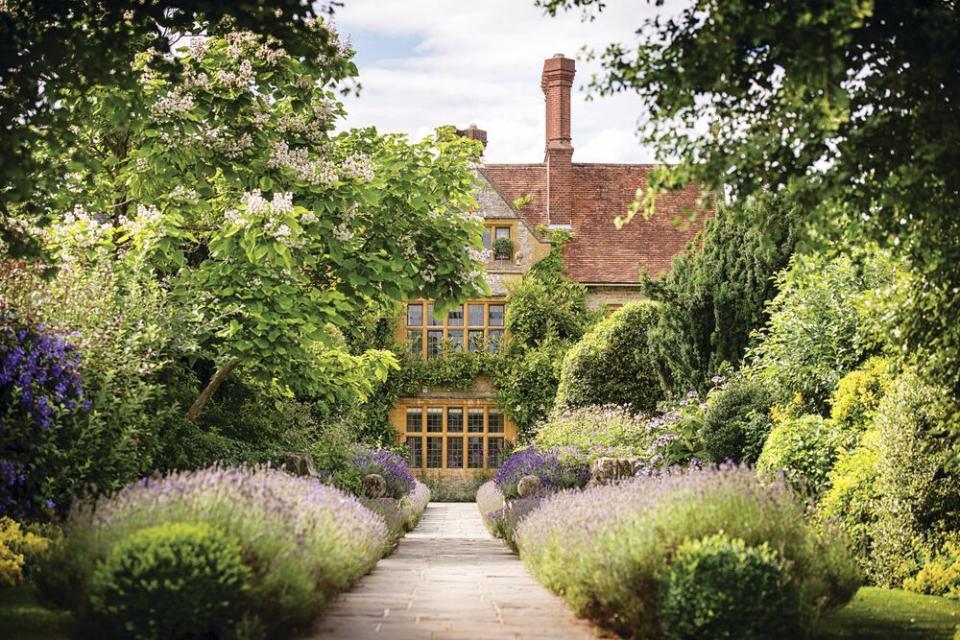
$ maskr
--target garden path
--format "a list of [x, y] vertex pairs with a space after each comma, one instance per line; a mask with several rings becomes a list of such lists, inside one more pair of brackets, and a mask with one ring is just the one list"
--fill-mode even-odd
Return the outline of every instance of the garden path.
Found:
[[476, 503], [430, 503], [418, 527], [404, 538], [391, 556], [380, 561], [373, 572], [361, 580], [355, 588], [334, 601], [314, 626], [310, 639], [403, 640], [540, 640], [585, 640], [597, 637], [592, 625], [576, 618], [563, 602], [537, 583], [516, 555], [485, 531]]

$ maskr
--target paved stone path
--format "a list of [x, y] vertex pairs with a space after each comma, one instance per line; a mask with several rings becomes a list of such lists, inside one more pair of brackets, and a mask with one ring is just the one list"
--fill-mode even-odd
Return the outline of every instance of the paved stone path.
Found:
[[470, 640], [568, 640], [584, 640], [596, 637], [593, 627], [585, 621], [576, 619], [564, 603], [537, 583], [516, 555], [512, 554], [501, 541], [491, 537], [484, 527], [476, 503], [430, 503], [417, 529], [405, 537], [391, 556], [380, 561], [374, 571], [359, 582], [354, 589], [335, 600], [314, 626], [309, 639]]

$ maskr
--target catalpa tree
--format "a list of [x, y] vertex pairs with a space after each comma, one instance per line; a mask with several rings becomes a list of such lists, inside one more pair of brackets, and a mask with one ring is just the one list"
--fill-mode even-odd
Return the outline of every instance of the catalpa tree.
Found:
[[[349, 329], [362, 311], [414, 297], [435, 298], [440, 308], [485, 290], [478, 259], [482, 224], [473, 212], [474, 168], [480, 145], [440, 129], [435, 137], [413, 145], [398, 135], [378, 135], [372, 128], [334, 134], [334, 124], [344, 111], [334, 92], [339, 81], [355, 74], [349, 46], [341, 45], [310, 60], [288, 54], [279, 40], [227, 29], [220, 35], [193, 38], [166, 62], [177, 66], [177, 73], [160, 75], [150, 67], [157, 53], [148, 51], [132, 62], [140, 77], [135, 90], [105, 87], [73, 96], [68, 105], [75, 143], [58, 158], [67, 177], [55, 195], [64, 219], [48, 233], [55, 249], [94, 260], [119, 260], [152, 270], [169, 285], [173, 300], [192, 326], [190, 356], [216, 362], [216, 370], [187, 414], [195, 419], [223, 380], [235, 370], [280, 392], [342, 399], [349, 390], [362, 396], [373, 378], [383, 378], [395, 362], [390, 352], [369, 351], [354, 357], [338, 346], [338, 334]], [[320, 20], [311, 24], [325, 41], [337, 41], [331, 27]]]

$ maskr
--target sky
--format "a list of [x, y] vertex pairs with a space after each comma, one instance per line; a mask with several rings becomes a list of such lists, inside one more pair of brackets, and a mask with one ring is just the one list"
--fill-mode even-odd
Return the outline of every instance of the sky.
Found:
[[[487, 162], [542, 162], [544, 150], [544, 107], [540, 76], [544, 59], [558, 53], [580, 59], [583, 47], [601, 50], [611, 42], [635, 43], [634, 31], [645, 17], [677, 10], [677, 0], [659, 8], [640, 0], [607, 0], [605, 10], [593, 21], [582, 21], [579, 9], [551, 18], [528, 0], [346, 0], [334, 17], [341, 36], [349, 35], [355, 49], [362, 88], [359, 97], [347, 97], [347, 127], [374, 126], [381, 132], [403, 132], [418, 140], [428, 135], [439, 125], [450, 124], [463, 128], [472, 123], [488, 132], [488, 144], [484, 157]], [[572, 102], [572, 133], [575, 162], [652, 162], [652, 152], [640, 146], [635, 134], [639, 118], [643, 118], [643, 106], [635, 95], [620, 94], [588, 101], [586, 85], [599, 64], [578, 59]]]

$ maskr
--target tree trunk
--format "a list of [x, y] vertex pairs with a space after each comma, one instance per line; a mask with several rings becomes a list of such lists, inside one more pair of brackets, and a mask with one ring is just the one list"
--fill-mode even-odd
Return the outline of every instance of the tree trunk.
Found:
[[186, 414], [187, 418], [193, 421], [198, 419], [210, 397], [215, 393], [234, 368], [238, 364], [239, 360], [232, 360], [217, 370], [206, 386], [200, 393]]

